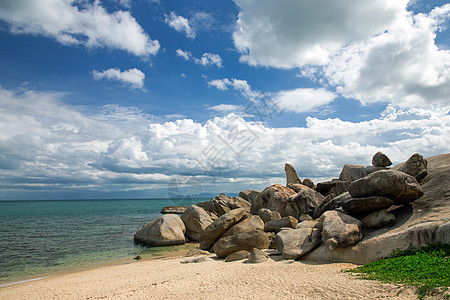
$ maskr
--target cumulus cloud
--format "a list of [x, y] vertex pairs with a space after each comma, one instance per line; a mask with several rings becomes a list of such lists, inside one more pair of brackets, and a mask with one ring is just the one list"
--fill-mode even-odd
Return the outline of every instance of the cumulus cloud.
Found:
[[285, 0], [279, 2], [234, 0], [241, 9], [233, 37], [235, 45], [241, 53], [241, 61], [256, 66], [260, 65], [281, 68], [299, 68], [302, 75], [325, 85], [335, 87], [338, 94], [350, 98], [358, 99], [363, 103], [388, 102], [405, 107], [419, 106], [431, 104], [444, 105], [448, 102], [450, 83], [450, 50], [438, 48], [435, 41], [437, 32], [447, 30], [443, 25], [449, 20], [450, 3], [435, 8], [428, 13], [414, 13], [408, 10], [408, 1], [369, 0], [337, 2], [328, 0], [320, 2]]
[[134, 89], [143, 89], [144, 85], [145, 75], [141, 70], [135, 68], [123, 71], [117, 68], [112, 68], [105, 70], [101, 71], [93, 70], [92, 75], [95, 80], [101, 80], [103, 79], [115, 81], [119, 81], [129, 86]]
[[226, 113], [239, 111], [243, 110], [243, 107], [239, 105], [225, 104], [218, 104], [220, 105], [216, 105], [212, 106], [206, 108], [209, 110], [212, 110], [217, 112]]
[[99, 48], [104, 47], [123, 50], [135, 55], [144, 57], [156, 54], [160, 47], [158, 40], [152, 40], [131, 14], [125, 11], [108, 12], [101, 6], [99, 0], [92, 3], [71, 0], [65, 1], [54, 0], [42, 1], [7, 0], [0, 2], [0, 19], [7, 23], [11, 32], [17, 34], [26, 34], [41, 35], [53, 38], [63, 45], [83, 45], [89, 48]]
[[372, 155], [378, 151], [386, 153], [394, 163], [402, 162], [415, 152], [428, 156], [450, 152], [450, 115], [448, 109], [402, 109], [391, 105], [377, 118], [367, 121], [354, 123], [337, 119], [307, 118], [307, 126], [295, 128], [275, 128], [249, 121], [233, 113], [201, 123], [188, 119], [166, 121], [144, 114], [140, 109], [110, 105], [98, 111], [87, 112], [61, 102], [62, 95], [33, 91], [13, 91], [0, 88], [0, 185], [3, 197], [8, 197], [8, 190], [16, 195], [30, 189], [35, 197], [37, 191], [68, 191], [87, 192], [111, 196], [121, 192], [133, 193], [141, 191], [155, 197], [167, 197], [167, 187], [174, 178], [182, 178], [183, 183], [194, 177], [208, 193], [231, 192], [252, 188], [261, 189], [273, 183], [284, 183], [284, 162], [293, 163], [301, 178], [310, 177], [315, 181], [336, 178], [345, 163], [370, 164]]
[[165, 22], [171, 27], [177, 31], [186, 35], [186, 37], [193, 39], [195, 38], [196, 34], [195, 30], [190, 26], [189, 21], [187, 18], [178, 15], [174, 12], [170, 12], [170, 15], [166, 15], [165, 18]]
[[200, 65], [207, 67], [205, 66], [210, 66], [214, 65], [218, 67], [222, 67], [222, 58], [217, 54], [208, 53], [208, 52], [204, 53], [201, 58], [199, 58], [193, 57], [192, 53], [181, 49], [177, 49], [176, 51], [176, 55], [183, 58], [184, 60], [188, 61], [192, 61], [197, 64]]

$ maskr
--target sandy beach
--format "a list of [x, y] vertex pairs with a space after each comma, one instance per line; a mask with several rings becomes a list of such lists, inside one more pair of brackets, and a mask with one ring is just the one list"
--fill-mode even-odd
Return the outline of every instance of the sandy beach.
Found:
[[374, 281], [362, 280], [342, 271], [356, 266], [348, 263], [322, 264], [302, 261], [282, 260], [277, 259], [260, 264], [247, 264], [242, 261], [232, 262], [224, 262], [220, 260], [214, 260], [198, 263], [181, 263], [191, 258], [181, 257], [172, 257], [155, 260], [144, 260], [53, 276], [47, 278], [0, 288], [0, 299], [288, 299], [378, 299], [382, 298], [401, 299], [416, 299], [413, 288], [406, 288]]

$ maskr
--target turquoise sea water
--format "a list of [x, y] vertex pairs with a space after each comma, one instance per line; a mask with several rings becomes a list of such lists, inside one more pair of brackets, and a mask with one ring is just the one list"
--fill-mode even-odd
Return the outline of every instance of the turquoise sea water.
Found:
[[189, 205], [205, 199], [193, 199], [175, 201], [166, 199], [149, 199], [147, 200], [81, 200], [59, 201], [6, 201], [0, 202], [0, 286], [10, 283], [44, 276], [56, 272], [99, 265], [131, 258], [137, 255], [151, 255], [153, 251], [157, 252], [162, 250], [154, 248], [145, 249], [134, 244], [133, 235], [143, 224], [160, 216], [161, 207], [172, 205]]

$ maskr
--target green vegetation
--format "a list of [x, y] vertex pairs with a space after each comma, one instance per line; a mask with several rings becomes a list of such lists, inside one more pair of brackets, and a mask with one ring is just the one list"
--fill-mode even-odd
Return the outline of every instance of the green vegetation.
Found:
[[397, 283], [415, 286], [419, 288], [419, 298], [421, 299], [425, 296], [433, 291], [440, 290], [444, 293], [450, 285], [450, 244], [435, 244], [421, 249], [410, 251], [395, 251], [391, 256], [348, 271], [356, 274], [362, 279], [380, 280], [386, 282]]

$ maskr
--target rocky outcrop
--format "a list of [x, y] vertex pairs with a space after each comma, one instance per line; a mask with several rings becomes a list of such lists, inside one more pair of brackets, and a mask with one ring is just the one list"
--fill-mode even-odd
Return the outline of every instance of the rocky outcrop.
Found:
[[282, 218], [279, 212], [275, 211], [272, 211], [266, 208], [262, 208], [258, 210], [258, 215], [262, 220], [265, 223], [269, 221], [281, 219]]
[[427, 168], [427, 162], [423, 157], [423, 156], [417, 153], [415, 153], [404, 163], [398, 168], [398, 170], [412, 176], [418, 181], [422, 180], [428, 173]]
[[238, 234], [219, 239], [213, 246], [213, 250], [216, 255], [223, 258], [226, 257], [232, 253], [242, 250], [250, 251], [254, 248], [263, 249], [267, 249], [270, 243], [268, 236], [262, 231], [257, 230]]
[[219, 237], [223, 234], [234, 225], [246, 216], [246, 212], [243, 208], [232, 210], [218, 218], [218, 219], [209, 225], [201, 232], [199, 241], [201, 242], [200, 247], [203, 250], [209, 250]]
[[388, 208], [395, 203], [394, 201], [385, 197], [375, 196], [364, 198], [352, 198], [346, 199], [342, 201], [342, 206], [343, 210], [349, 214], [361, 214], [371, 212], [379, 209]]
[[291, 196], [286, 200], [290, 204], [289, 208], [293, 211], [286, 210], [286, 213], [295, 217], [298, 218], [302, 215], [306, 214], [311, 216], [314, 214], [314, 210], [326, 199], [323, 195], [316, 191], [307, 187], [306, 187], [299, 192]]
[[267, 208], [271, 210], [271, 211], [275, 211], [279, 212], [282, 216], [286, 216], [286, 209], [288, 205], [287, 198], [296, 193], [293, 190], [275, 183], [274, 185], [268, 187], [263, 190], [258, 196], [251, 206], [251, 214], [258, 214], [259, 209], [263, 208]]
[[376, 167], [387, 167], [391, 165], [392, 165], [392, 163], [388, 157], [384, 154], [382, 152], [378, 152], [373, 156], [372, 161], [372, 165]]
[[181, 216], [181, 218], [184, 223], [186, 227], [186, 231], [185, 234], [189, 239], [194, 241], [198, 241], [201, 233], [205, 228], [213, 222], [209, 214], [202, 208], [196, 205], [192, 205], [187, 208]]
[[393, 224], [395, 221], [395, 216], [387, 211], [387, 209], [381, 209], [373, 212], [365, 216], [366, 217], [361, 218], [361, 221], [365, 227], [370, 228], [380, 228]]
[[134, 240], [139, 243], [150, 246], [161, 246], [178, 245], [186, 243], [184, 233], [186, 229], [184, 223], [178, 215], [172, 214], [166, 214], [152, 221], [147, 223], [135, 233]]
[[245, 209], [246, 212], [250, 212], [251, 203], [248, 201], [240, 197], [228, 197], [226, 194], [222, 193], [209, 201], [198, 202], [196, 205], [202, 208], [209, 213], [214, 215], [221, 216], [234, 209], [241, 208]]
[[323, 223], [322, 239], [327, 246], [329, 250], [333, 250], [353, 245], [362, 239], [363, 236], [361, 231], [362, 223], [358, 220], [352, 217], [337, 211], [327, 211], [322, 215]]
[[423, 191], [420, 185], [415, 178], [405, 173], [393, 170], [384, 170], [375, 172], [353, 182], [349, 187], [349, 192], [352, 197], [357, 198], [362, 198], [374, 196], [382, 196], [393, 200], [395, 205], [402, 205], [407, 204], [419, 198], [423, 195]]
[[288, 163], [285, 164], [286, 182], [287, 180], [286, 186], [288, 186], [290, 184], [300, 184], [302, 183], [296, 171], [292, 165]]
[[344, 166], [339, 176], [339, 180], [344, 181], [354, 181], [364, 177], [374, 172], [386, 169], [383, 167], [368, 166], [358, 165], [352, 165], [348, 164]]
[[281, 219], [275, 220], [270, 221], [264, 224], [264, 231], [269, 232], [279, 232], [283, 227], [294, 228], [295, 228], [298, 223], [297, 219], [291, 216], [289, 216]]
[[254, 202], [257, 197], [261, 192], [262, 191], [252, 190], [244, 190], [246, 191], [241, 191], [238, 196], [246, 200], [251, 204]]
[[258, 216], [254, 215], [248, 215], [248, 216], [236, 224], [224, 233], [221, 237], [225, 237], [255, 230], [264, 230], [264, 223], [262, 219]]
[[278, 233], [275, 237], [275, 241], [277, 250], [280, 251], [285, 259], [297, 259], [301, 257], [315, 248], [320, 244], [321, 240], [321, 232], [319, 229], [312, 227], [305, 227], [289, 230], [283, 230]]

